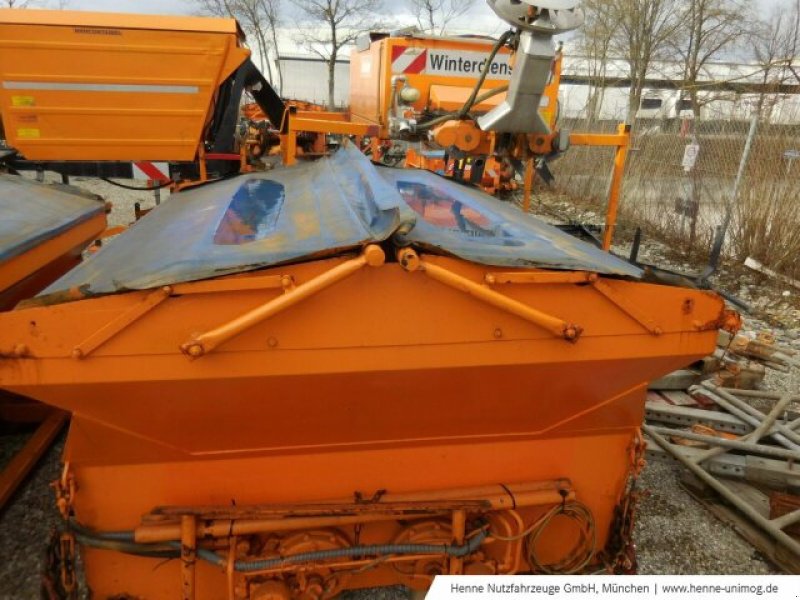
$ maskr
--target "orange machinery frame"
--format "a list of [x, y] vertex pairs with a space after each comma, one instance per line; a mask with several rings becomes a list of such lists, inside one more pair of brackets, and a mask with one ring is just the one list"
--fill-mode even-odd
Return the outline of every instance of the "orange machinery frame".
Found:
[[[388, 126], [388, 116], [392, 100], [393, 76], [390, 57], [399, 55], [401, 50], [428, 51], [432, 50], [477, 51], [488, 53], [491, 45], [487, 40], [410, 36], [406, 37], [388, 37], [372, 42], [368, 49], [353, 52], [351, 56], [351, 104], [349, 113], [299, 110], [288, 106], [281, 125], [280, 150], [283, 163], [289, 166], [297, 161], [297, 134], [303, 132], [352, 136], [359, 140], [365, 137], [370, 139], [373, 157], [379, 156], [381, 143], [392, 138]], [[535, 157], [552, 154], [557, 133], [558, 93], [561, 81], [563, 55], [559, 49], [553, 64], [551, 79], [545, 90], [543, 108], [539, 111], [552, 130], [549, 135], [519, 135], [514, 151], [524, 161], [523, 188], [523, 210], [529, 213], [535, 173]], [[569, 134], [569, 146], [613, 147], [615, 152], [606, 208], [606, 222], [602, 243], [603, 250], [610, 250], [616, 225], [621, 188], [630, 140], [630, 128], [622, 123], [615, 134], [573, 133]], [[443, 96], [445, 90], [449, 90], [448, 94], [465, 101], [476, 82], [476, 76], [460, 77], [416, 73], [402, 75], [410, 87], [421, 90], [420, 98], [409, 107], [418, 112], [427, 108], [436, 92]], [[428, 159], [409, 148], [406, 155], [406, 166], [438, 171], [447, 169], [441, 159]], [[492, 105], [502, 99], [508, 84], [503, 79], [487, 77], [478, 99], [496, 91], [491, 99]], [[493, 153], [496, 135], [491, 132], [477, 132], [485, 139], [476, 148], [482, 153]], [[451, 97], [448, 104], [440, 98], [436, 100], [438, 108], [452, 109], [458, 102]], [[484, 182], [493, 194], [498, 188], [496, 182]], [[501, 48], [498, 55], [509, 55], [509, 49]], [[372, 70], [378, 65], [377, 78]]]

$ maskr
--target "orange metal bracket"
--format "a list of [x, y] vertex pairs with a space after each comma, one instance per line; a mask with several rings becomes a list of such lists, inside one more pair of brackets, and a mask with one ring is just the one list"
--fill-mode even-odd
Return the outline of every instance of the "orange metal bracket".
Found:
[[347, 120], [342, 113], [303, 111], [297, 111], [296, 107], [289, 107], [284, 116], [286, 130], [280, 136], [280, 144], [283, 164], [287, 166], [295, 164], [297, 151], [296, 134], [300, 132], [310, 132], [328, 134], [338, 134], [352, 136], [377, 136], [380, 130], [377, 126], [364, 123], [357, 123]]
[[505, 511], [523, 507], [551, 505], [573, 500], [576, 496], [570, 480], [562, 478], [532, 482], [419, 492], [385, 494], [379, 501], [362, 503], [344, 502], [329, 502], [318, 504], [254, 505], [205, 507], [183, 506], [158, 508], [143, 517], [143, 523], [135, 528], [134, 539], [140, 543], [153, 543], [179, 540], [187, 538], [185, 515], [193, 515], [196, 529], [195, 539], [303, 530], [404, 519], [423, 518], [448, 512], [459, 511], [482, 513], [493, 511]]
[[234, 291], [259, 290], [266, 289], [289, 289], [294, 287], [294, 279], [288, 275], [269, 275], [263, 276], [234, 277], [225, 279], [213, 279], [172, 285], [172, 295], [181, 295], [215, 293]]
[[663, 333], [661, 327], [650, 317], [643, 313], [623, 296], [602, 280], [598, 279], [592, 283], [592, 287], [604, 296], [646, 329], [650, 333], [657, 336]]
[[605, 251], [610, 249], [616, 225], [620, 192], [630, 140], [630, 125], [620, 124], [616, 135], [612, 134], [570, 134], [570, 145], [597, 146], [607, 146], [616, 148], [613, 171], [608, 196], [606, 222], [602, 246]]
[[196, 547], [196, 518], [192, 515], [184, 515], [181, 519], [181, 560], [182, 600], [194, 600], [195, 596], [196, 580], [195, 568], [197, 548]]
[[535, 169], [534, 161], [532, 157], [528, 157], [525, 162], [524, 180], [523, 189], [523, 212], [527, 213], [530, 212], [531, 202], [531, 197], [533, 189], [533, 185]]
[[215, 329], [196, 336], [191, 340], [183, 344], [180, 348], [183, 353], [192, 358], [199, 358], [227, 341], [259, 323], [295, 305], [309, 297], [348, 277], [365, 266], [381, 266], [385, 261], [385, 254], [378, 245], [368, 245], [358, 257], [347, 261], [312, 279], [294, 288], [286, 289], [284, 294]]
[[490, 285], [499, 284], [567, 284], [590, 283], [596, 281], [598, 277], [596, 273], [576, 271], [551, 272], [522, 272], [488, 273], [485, 276], [485, 282]]
[[583, 331], [581, 327], [535, 309], [501, 294], [493, 290], [486, 285], [481, 285], [437, 265], [428, 262], [419, 257], [413, 249], [405, 248], [398, 252], [398, 260], [405, 270], [410, 272], [418, 270], [423, 272], [431, 278], [493, 306], [522, 318], [547, 330], [557, 337], [561, 337], [570, 342], [576, 342]]
[[72, 352], [73, 358], [81, 359], [86, 357], [144, 315], [160, 304], [169, 297], [173, 289], [167, 286], [150, 293], [140, 302], [129, 309], [106, 325], [95, 332], [75, 347]]
[[620, 133], [614, 134], [570, 133], [570, 145], [574, 146], [627, 147], [629, 146], [630, 138], [629, 134], [625, 132], [625, 126], [620, 124], [619, 129]]

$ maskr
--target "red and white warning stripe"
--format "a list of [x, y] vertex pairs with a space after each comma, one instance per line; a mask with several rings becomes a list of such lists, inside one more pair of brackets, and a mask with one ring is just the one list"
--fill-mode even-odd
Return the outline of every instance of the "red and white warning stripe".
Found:
[[155, 181], [165, 183], [170, 181], [169, 172], [169, 166], [167, 162], [133, 161], [133, 176], [135, 180], [140, 180]]
[[428, 49], [403, 46], [392, 46], [392, 72], [396, 74], [420, 74], [426, 71]]

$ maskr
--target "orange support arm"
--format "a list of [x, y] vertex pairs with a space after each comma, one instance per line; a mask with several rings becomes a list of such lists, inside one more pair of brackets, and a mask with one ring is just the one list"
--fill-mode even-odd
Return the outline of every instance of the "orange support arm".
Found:
[[630, 143], [630, 126], [622, 124], [618, 126], [618, 134], [570, 134], [570, 145], [609, 146], [616, 148], [612, 177], [608, 197], [606, 222], [602, 248], [606, 251], [610, 249], [616, 225], [619, 202], [619, 198], [628, 150]]
[[433, 279], [469, 295], [488, 304], [522, 318], [547, 330], [556, 336], [571, 342], [577, 341], [583, 330], [580, 326], [565, 321], [537, 310], [516, 300], [510, 298], [493, 290], [486, 285], [478, 284], [460, 275], [444, 268], [421, 259], [412, 248], [404, 248], [398, 254], [398, 259], [403, 268], [409, 271], [420, 270]]
[[381, 266], [386, 258], [383, 251], [378, 245], [367, 245], [359, 257], [347, 261], [295, 288], [287, 291], [282, 295], [215, 329], [199, 335], [181, 346], [181, 351], [189, 357], [198, 358], [255, 325], [283, 311], [330, 286], [348, 277], [366, 265]]

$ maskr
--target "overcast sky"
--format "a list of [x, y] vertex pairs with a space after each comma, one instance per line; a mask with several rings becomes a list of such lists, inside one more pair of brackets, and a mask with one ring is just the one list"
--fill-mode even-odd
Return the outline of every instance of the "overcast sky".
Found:
[[[196, 4], [190, 0], [68, 0], [68, 8], [75, 10], [85, 10], [119, 12], [163, 14], [193, 14], [197, 13]], [[478, 32], [487, 33], [500, 31], [504, 28], [501, 21], [497, 18], [487, 4], [481, 0], [477, 0], [470, 12], [469, 18], [457, 24], [468, 27], [478, 24]], [[789, 0], [757, 0], [756, 5], [760, 11], [764, 11], [764, 16], [769, 13], [772, 8], [786, 4]], [[386, 18], [401, 18], [404, 11], [408, 17], [404, 2], [401, 10], [397, 11], [397, 3], [386, 2], [387, 7]], [[294, 3], [290, 0], [283, 0], [283, 5], [289, 13]], [[294, 16], [290, 14], [287, 20], [291, 22]]]
[[[195, 11], [192, 0], [69, 0], [69, 9], [84, 10], [105, 11], [162, 14], [191, 14]], [[471, 12], [474, 16], [483, 15], [494, 15], [486, 3], [478, 0]], [[758, 0], [756, 5], [767, 7], [776, 6], [789, 0]], [[292, 2], [286, 2], [291, 6]]]

